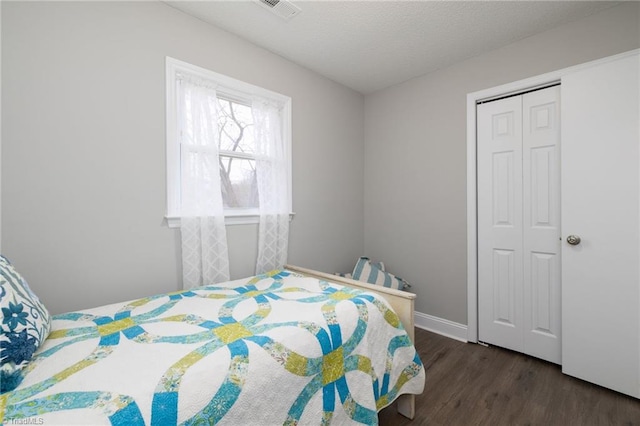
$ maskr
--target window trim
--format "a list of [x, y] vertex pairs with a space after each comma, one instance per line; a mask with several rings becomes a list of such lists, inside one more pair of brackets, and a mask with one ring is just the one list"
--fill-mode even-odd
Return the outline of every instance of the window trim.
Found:
[[[171, 228], [180, 228], [180, 149], [177, 132], [176, 83], [176, 75], [182, 72], [215, 82], [217, 89], [225, 98], [251, 104], [252, 98], [257, 97], [265, 98], [278, 103], [282, 108], [282, 127], [287, 161], [288, 201], [291, 220], [294, 215], [292, 208], [292, 125], [291, 117], [292, 102], [290, 97], [190, 64], [167, 56], [165, 80], [166, 88], [166, 192], [167, 201], [165, 217], [167, 225]], [[227, 209], [225, 213], [225, 224], [230, 225], [259, 223], [259, 209]]]

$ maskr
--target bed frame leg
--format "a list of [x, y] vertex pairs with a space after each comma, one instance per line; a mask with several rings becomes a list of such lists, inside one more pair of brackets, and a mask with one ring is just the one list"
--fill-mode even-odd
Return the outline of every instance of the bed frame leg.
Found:
[[398, 397], [397, 402], [397, 409], [398, 413], [412, 420], [414, 419], [415, 415], [415, 395], [411, 394], [405, 394]]

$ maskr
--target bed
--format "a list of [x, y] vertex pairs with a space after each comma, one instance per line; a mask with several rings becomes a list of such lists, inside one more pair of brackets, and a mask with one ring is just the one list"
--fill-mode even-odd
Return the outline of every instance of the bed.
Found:
[[16, 389], [0, 394], [0, 423], [9, 424], [35, 420], [37, 424], [126, 425], [218, 424], [222, 425], [377, 424], [377, 412], [397, 400], [398, 411], [411, 418], [414, 412], [414, 395], [424, 391], [425, 370], [413, 345], [413, 294], [370, 285], [298, 267], [288, 265], [283, 269], [244, 279], [54, 316], [49, 334], [24, 369], [22, 381]]

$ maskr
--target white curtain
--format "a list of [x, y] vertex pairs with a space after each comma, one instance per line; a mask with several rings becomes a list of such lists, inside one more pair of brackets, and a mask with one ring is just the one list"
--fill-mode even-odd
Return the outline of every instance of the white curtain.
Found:
[[287, 163], [286, 149], [282, 132], [282, 123], [280, 107], [263, 99], [255, 99], [252, 104], [252, 109], [254, 124], [254, 138], [256, 145], [256, 167], [260, 214], [258, 248], [258, 255], [256, 267], [256, 275], [270, 270], [282, 268], [287, 260], [289, 228], [289, 213]]
[[215, 87], [209, 82], [191, 76], [180, 75], [177, 82], [178, 122], [178, 131], [181, 149], [181, 220], [183, 287], [190, 288], [229, 280], [229, 264], [223, 203], [220, 187], [220, 174], [218, 150], [218, 104]]

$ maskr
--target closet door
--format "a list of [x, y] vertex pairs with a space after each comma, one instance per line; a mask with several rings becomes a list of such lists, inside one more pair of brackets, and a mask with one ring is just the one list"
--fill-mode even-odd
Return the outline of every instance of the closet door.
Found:
[[[639, 59], [638, 54], [574, 73], [562, 78], [562, 140], [562, 194], [563, 262], [562, 271], [563, 325], [562, 364], [564, 373], [640, 398], [640, 186]], [[574, 239], [570, 245], [565, 239], [572, 234], [581, 238], [580, 242]]]
[[560, 293], [560, 226], [559, 157], [559, 87], [553, 87], [482, 104], [477, 107], [478, 139], [478, 264], [479, 340], [528, 354], [557, 363], [561, 360], [560, 326], [561, 316]]
[[522, 307], [523, 287], [523, 263], [522, 248], [523, 244], [522, 205], [522, 99], [518, 96], [477, 105], [477, 123], [478, 247], [478, 300], [479, 340], [517, 351], [523, 351], [523, 311]]
[[560, 174], [560, 86], [556, 86], [523, 95], [523, 198], [524, 202], [523, 215], [523, 266], [524, 272], [523, 287], [524, 353], [559, 364], [561, 360], [561, 309]]

